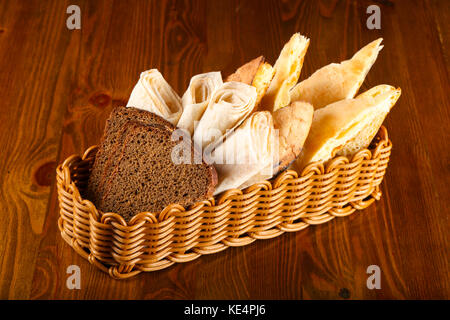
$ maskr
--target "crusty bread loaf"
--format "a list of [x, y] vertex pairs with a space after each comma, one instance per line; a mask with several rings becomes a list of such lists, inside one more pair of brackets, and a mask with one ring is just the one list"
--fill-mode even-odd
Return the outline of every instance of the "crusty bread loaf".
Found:
[[226, 76], [225, 82], [229, 82], [233, 81], [247, 83], [245, 84], [251, 85], [254, 78], [258, 70], [260, 65], [264, 63], [265, 58], [262, 56], [260, 56], [246, 63], [240, 67], [232, 74], [227, 77]]
[[213, 194], [214, 188], [217, 183], [217, 175], [214, 167], [203, 162], [199, 164], [194, 164], [194, 149], [191, 142], [185, 141], [191, 149], [191, 164], [182, 163], [177, 164], [172, 157], [174, 147], [179, 143], [171, 139], [172, 131], [168, 127], [156, 124], [146, 125], [135, 121], [131, 121], [124, 125], [128, 128], [124, 132], [124, 142], [120, 150], [110, 155], [114, 160], [114, 169], [107, 179], [107, 185], [98, 205], [103, 212], [115, 212], [121, 215], [127, 220], [139, 212], [148, 211], [158, 213], [169, 204], [176, 203], [186, 206], [208, 198]]
[[[274, 138], [274, 144], [273, 161], [269, 162], [271, 167], [265, 167], [240, 185], [240, 188], [244, 188], [272, 177], [284, 170], [292, 164], [299, 155], [302, 149], [304, 143], [308, 135], [312, 121], [314, 109], [310, 104], [302, 102], [295, 102], [274, 112], [273, 111]], [[270, 177], [267, 173], [271, 173]]]
[[104, 179], [108, 176], [111, 169], [112, 160], [109, 156], [117, 146], [121, 146], [123, 144], [121, 132], [124, 128], [124, 124], [132, 120], [139, 121], [145, 124], [160, 124], [175, 130], [175, 127], [169, 122], [153, 113], [131, 107], [120, 106], [113, 109], [108, 119], [107, 119], [104, 131], [91, 173], [89, 178], [87, 194], [90, 199], [95, 203], [98, 199], [97, 197], [103, 193]]
[[276, 174], [290, 165], [299, 155], [309, 132], [313, 117], [314, 110], [313, 106], [308, 103], [302, 102], [292, 102], [289, 106], [276, 110], [273, 114], [274, 127], [278, 133], [278, 161], [274, 169], [274, 174]]
[[319, 109], [340, 100], [353, 98], [359, 89], [377, 57], [379, 52], [384, 47], [380, 45], [383, 38], [379, 38], [359, 50], [351, 59], [343, 61], [340, 64], [332, 63], [321, 68], [316, 71], [308, 78], [297, 84], [290, 92], [291, 101], [303, 101], [311, 103], [315, 109]]
[[326, 162], [340, 152], [347, 154], [355, 152], [362, 148], [366, 147], [370, 143], [369, 139], [378, 131], [379, 126], [386, 115], [396, 102], [400, 96], [401, 90], [387, 85], [382, 85], [373, 88], [353, 99], [342, 100], [315, 111], [310, 131], [301, 154], [295, 164], [297, 169], [302, 170], [308, 163], [317, 161]]

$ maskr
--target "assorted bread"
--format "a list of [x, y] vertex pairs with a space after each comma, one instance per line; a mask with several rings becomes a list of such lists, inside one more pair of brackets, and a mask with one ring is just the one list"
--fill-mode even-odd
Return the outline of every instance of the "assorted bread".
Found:
[[223, 80], [220, 72], [209, 72], [193, 76], [181, 99], [157, 69], [153, 69], [143, 72], [131, 93], [127, 106], [115, 108], [107, 121], [89, 179], [87, 196], [102, 212], [117, 212], [127, 220], [142, 211], [159, 212], [169, 204], [177, 203], [185, 207], [231, 189], [242, 189], [275, 176], [288, 167], [300, 172], [311, 162], [326, 162], [338, 155], [350, 157], [357, 152], [368, 147], [388, 113], [400, 96], [401, 90], [388, 85], [380, 85], [355, 96], [381, 49], [381, 39], [375, 40], [361, 49], [350, 59], [337, 64], [333, 63], [318, 70], [305, 80], [298, 82], [310, 40], [296, 32], [285, 45], [273, 67], [261, 56], [249, 61]]
[[309, 131], [312, 120], [314, 108], [309, 104], [304, 102], [294, 102], [290, 105], [282, 108], [272, 114], [274, 130], [276, 134], [273, 140], [274, 150], [272, 161], [261, 170], [255, 174], [241, 185], [237, 188], [242, 189], [272, 177], [287, 168], [299, 155]]

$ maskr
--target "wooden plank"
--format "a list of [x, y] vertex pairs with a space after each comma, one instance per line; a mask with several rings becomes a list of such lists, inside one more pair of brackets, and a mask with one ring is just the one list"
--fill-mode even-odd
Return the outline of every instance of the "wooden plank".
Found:
[[69, 32], [65, 26], [65, 2], [44, 2], [4, 2], [0, 8], [1, 26], [0, 41], [0, 95], [2, 102], [0, 117], [0, 144], [1, 148], [0, 167], [1, 180], [0, 187], [1, 200], [0, 205], [0, 232], [4, 241], [0, 241], [0, 297], [14, 299], [28, 298], [38, 251], [40, 234], [45, 233], [44, 224], [51, 187], [54, 181], [58, 150], [61, 135], [62, 121], [70, 98], [68, 94], [73, 74], [75, 53], [69, 50], [74, 39], [74, 34]]

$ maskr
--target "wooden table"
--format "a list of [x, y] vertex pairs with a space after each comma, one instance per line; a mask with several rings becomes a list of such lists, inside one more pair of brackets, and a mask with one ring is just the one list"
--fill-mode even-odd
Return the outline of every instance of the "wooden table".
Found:
[[[149, 1], [3, 1], [0, 5], [0, 178], [0, 299], [358, 299], [449, 298], [449, 212], [450, 154], [448, 150], [449, 132], [450, 1]], [[301, 76], [301, 80], [323, 65], [344, 60], [369, 41], [383, 36], [385, 46], [361, 90], [384, 83], [402, 87], [402, 96], [385, 123], [394, 145], [391, 161], [382, 188], [383, 198], [364, 211], [295, 233], [285, 234], [274, 239], [257, 241], [249, 246], [231, 249], [124, 281], [113, 280], [76, 254], [61, 238], [57, 227], [58, 207], [55, 186], [55, 166], [69, 155], [83, 152], [88, 146], [98, 143], [106, 118], [112, 107], [125, 104], [140, 72], [157, 67], [179, 93], [183, 93], [191, 76], [201, 72], [221, 70], [225, 76], [243, 63], [262, 54], [273, 64], [282, 46], [296, 30], [312, 39]], [[67, 7], [75, 3], [81, 8], [81, 30], [70, 30], [66, 27]], [[368, 30], [366, 8], [373, 3], [381, 8], [381, 30]], [[70, 290], [66, 287], [67, 267], [78, 264], [81, 271], [81, 290]], [[369, 290], [366, 285], [369, 265], [379, 265], [381, 272], [381, 289]]]

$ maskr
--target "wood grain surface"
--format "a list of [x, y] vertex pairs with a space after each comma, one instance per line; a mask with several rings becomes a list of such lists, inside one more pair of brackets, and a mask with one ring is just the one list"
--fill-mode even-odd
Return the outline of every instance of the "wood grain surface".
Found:
[[[449, 186], [450, 180], [449, 125], [450, 1], [353, 1], [349, 0], [293, 1], [81, 1], [34, 1], [1, 1], [0, 9], [0, 298], [5, 299], [411, 299], [450, 298], [449, 259]], [[243, 63], [262, 54], [273, 64], [284, 43], [297, 31], [312, 39], [301, 77], [305, 78], [321, 66], [348, 58], [363, 45], [379, 37], [384, 37], [384, 48], [361, 90], [384, 83], [402, 87], [402, 96], [385, 123], [394, 145], [390, 164], [382, 188], [383, 198], [367, 209], [345, 218], [336, 219], [326, 224], [204, 257], [160, 271], [143, 274], [126, 281], [113, 280], [80, 257], [61, 238], [57, 227], [58, 207], [55, 186], [55, 166], [70, 155], [83, 152], [88, 146], [98, 143], [107, 116], [113, 106], [125, 104], [140, 72], [152, 68], [158, 68], [179, 94], [183, 93], [191, 76], [202, 72], [220, 70], [225, 76]], [[81, 9], [81, 30], [68, 30], [66, 7], [76, 3]], [[366, 7], [376, 3], [381, 9], [381, 30], [368, 30]], [[81, 270], [81, 290], [69, 290], [66, 285], [68, 265], [78, 265]], [[368, 265], [378, 265], [381, 270], [381, 289], [369, 290], [366, 285]]]

